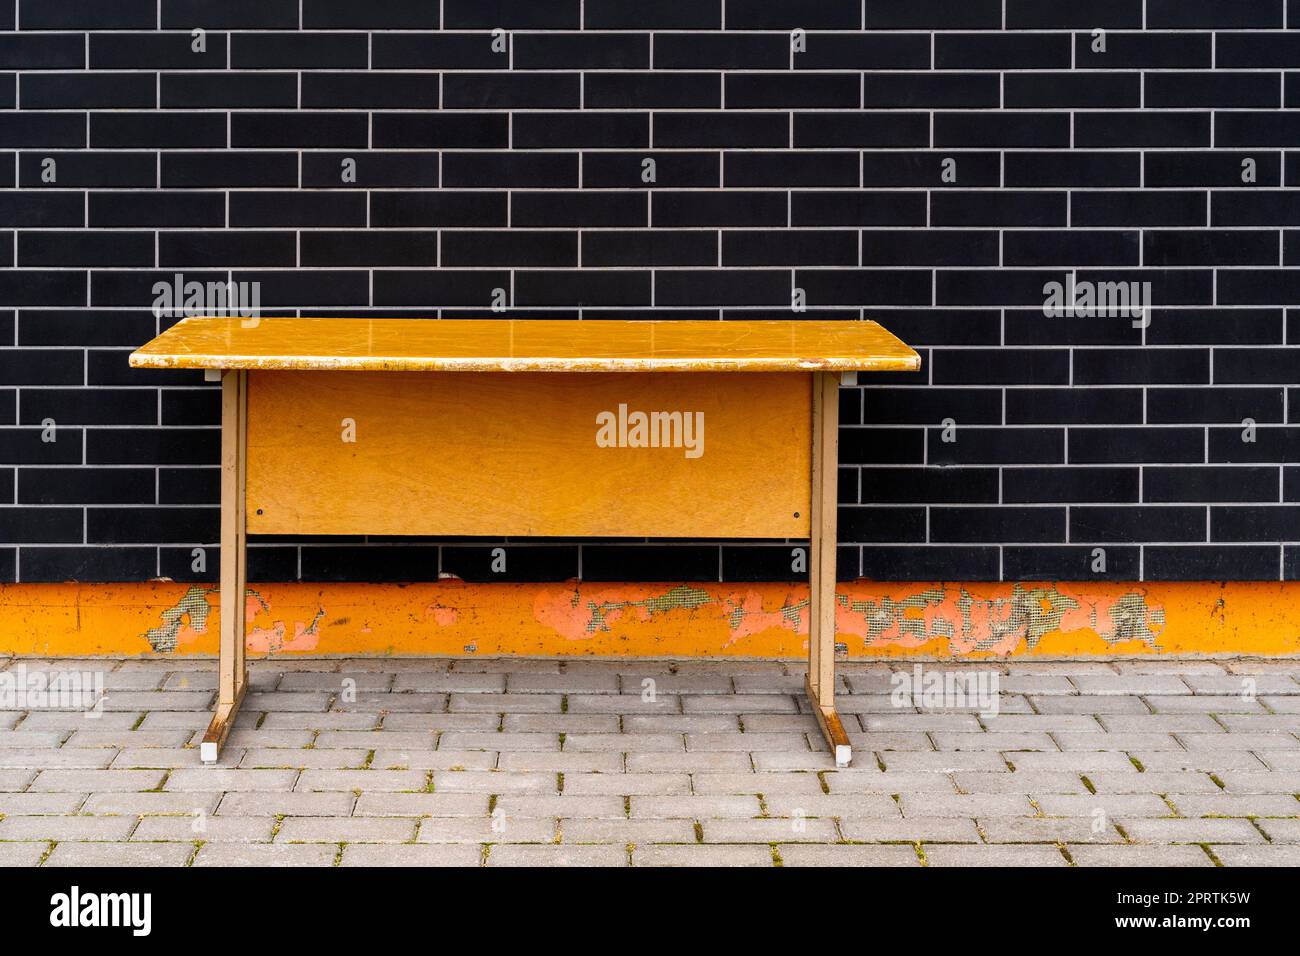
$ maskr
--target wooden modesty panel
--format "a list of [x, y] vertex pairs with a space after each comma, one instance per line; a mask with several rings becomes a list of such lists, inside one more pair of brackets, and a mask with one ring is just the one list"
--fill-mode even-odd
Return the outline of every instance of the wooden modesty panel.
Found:
[[[809, 534], [811, 385], [808, 373], [605, 373], [493, 373], [317, 372], [249, 372], [247, 518], [249, 534], [278, 534], [687, 537], [805, 537]], [[637, 413], [681, 413], [651, 420], [661, 447], [636, 447], [655, 440], [637, 431]]]

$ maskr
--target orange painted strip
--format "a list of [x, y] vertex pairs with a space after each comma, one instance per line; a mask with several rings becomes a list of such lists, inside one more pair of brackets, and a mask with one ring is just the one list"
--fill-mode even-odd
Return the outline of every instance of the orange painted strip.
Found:
[[[471, 584], [450, 580], [424, 584], [253, 584], [248, 591], [249, 653], [436, 655], [802, 657], [807, 655], [807, 588], [777, 584]], [[883, 584], [861, 581], [837, 587], [837, 639], [851, 657], [1119, 656], [1164, 654], [1287, 655], [1300, 653], [1300, 583], [996, 584]], [[49, 656], [183, 654], [213, 654], [217, 648], [217, 595], [214, 587], [152, 582], [127, 584], [37, 584], [0, 586], [0, 653]]]

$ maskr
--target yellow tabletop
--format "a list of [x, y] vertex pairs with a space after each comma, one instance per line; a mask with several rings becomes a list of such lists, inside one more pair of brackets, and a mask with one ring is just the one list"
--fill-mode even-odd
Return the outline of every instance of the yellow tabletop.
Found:
[[877, 323], [869, 321], [784, 320], [770, 321], [473, 320], [194, 317], [183, 320], [130, 355], [131, 367], [173, 368], [414, 371], [556, 371], [560, 372], [703, 371], [909, 371], [921, 367], [917, 353]]

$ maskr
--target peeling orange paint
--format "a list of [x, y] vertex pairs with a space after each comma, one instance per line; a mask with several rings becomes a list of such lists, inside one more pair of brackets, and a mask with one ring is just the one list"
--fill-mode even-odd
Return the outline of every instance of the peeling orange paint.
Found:
[[[249, 650], [257, 654], [537, 655], [802, 657], [807, 653], [808, 600], [806, 587], [787, 584], [475, 584], [451, 579], [419, 584], [255, 584], [248, 589]], [[859, 580], [836, 587], [837, 641], [850, 658], [920, 655], [946, 657], [1300, 653], [1300, 583], [1194, 583], [1096, 584], [1029, 582], [1010, 584], [876, 583]], [[212, 654], [217, 648], [219, 612], [216, 589], [160, 581], [134, 584], [0, 585], [0, 653], [70, 656], [102, 654]]]

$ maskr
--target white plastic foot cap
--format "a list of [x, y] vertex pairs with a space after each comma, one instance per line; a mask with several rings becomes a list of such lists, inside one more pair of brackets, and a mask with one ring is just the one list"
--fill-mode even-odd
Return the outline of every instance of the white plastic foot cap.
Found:
[[837, 768], [845, 768], [849, 766], [851, 762], [851, 746], [847, 745], [836, 745], [835, 750], [835, 763]]
[[202, 742], [200, 746], [200, 755], [202, 763], [216, 763], [218, 756], [218, 748], [215, 742]]

